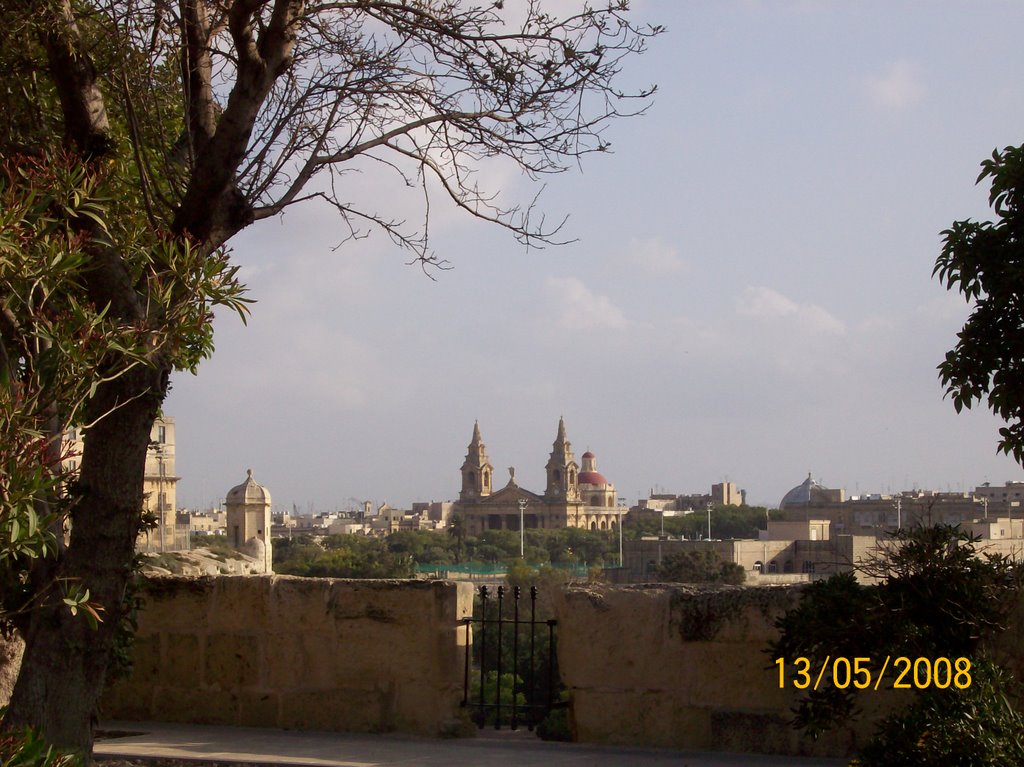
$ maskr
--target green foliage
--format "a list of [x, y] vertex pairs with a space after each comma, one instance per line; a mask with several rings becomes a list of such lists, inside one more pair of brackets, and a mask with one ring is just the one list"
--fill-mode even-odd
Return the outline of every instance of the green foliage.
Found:
[[1006, 691], [1016, 687], [1008, 672], [984, 659], [972, 665], [972, 684], [964, 689], [923, 690], [919, 699], [905, 710], [883, 721], [874, 739], [863, 749], [862, 764], [866, 767], [998, 767], [1024, 764], [1024, 717], [1014, 709], [1007, 696]]
[[[17, 731], [11, 731], [0, 734], [0, 767], [83, 767], [85, 760], [74, 755], [57, 751], [51, 746], [31, 728], [26, 727]], [[0, 708], [0, 717], [4, 710]]]
[[1000, 429], [999, 450], [1014, 456], [1018, 463], [1024, 462], [1024, 303], [1020, 300], [1024, 284], [1024, 147], [1007, 147], [982, 163], [982, 171], [976, 181], [991, 180], [989, 203], [998, 218], [995, 222], [959, 221], [943, 232], [943, 247], [932, 272], [947, 289], [959, 292], [973, 305], [973, 311], [958, 334], [959, 341], [938, 367], [941, 380], [958, 413], [987, 397], [989, 409], [1008, 424]]
[[706, 584], [717, 583], [740, 585], [745, 581], [746, 573], [742, 565], [724, 560], [716, 551], [679, 551], [665, 557], [655, 569], [654, 577], [663, 582], [696, 583]]
[[[842, 574], [811, 584], [803, 590], [800, 604], [777, 622], [781, 637], [769, 647], [772, 660], [808, 658], [812, 669], [822, 669], [827, 658], [870, 658], [873, 664], [887, 657], [969, 659], [973, 680], [967, 689], [912, 689], [913, 702], [886, 720], [862, 755], [863, 765], [983, 765], [1021, 762], [1000, 762], [998, 754], [1019, 753], [1016, 731], [1009, 741], [1006, 735], [1020, 718], [1004, 699], [1013, 692], [1012, 679], [986, 656], [985, 642], [1005, 627], [1008, 616], [1020, 594], [1021, 574], [1007, 558], [977, 553], [977, 539], [953, 526], [901, 528], [893, 534], [884, 554], [865, 565], [863, 572], [878, 581], [871, 585], [859, 584], [852, 574]], [[856, 687], [837, 687], [828, 666], [818, 686], [798, 703], [794, 724], [813, 736], [856, 716]], [[897, 752], [907, 758], [886, 757]]]
[[291, 542], [286, 544], [284, 540], [275, 543], [275, 571], [279, 573], [315, 577], [364, 578], [411, 578], [414, 574], [414, 562], [408, 554], [390, 551], [385, 540], [356, 535], [334, 535], [326, 538], [323, 546], [313, 543]]
[[[523, 682], [521, 677], [508, 673], [501, 673], [500, 680], [496, 671], [488, 671], [483, 680], [483, 699], [489, 707], [485, 709], [482, 721], [477, 721], [477, 726], [509, 726], [512, 721], [512, 706], [514, 701], [517, 707], [522, 707], [528, 702], [522, 690]], [[471, 680], [470, 703], [478, 702], [481, 696], [480, 683], [480, 675], [477, 671]], [[518, 722], [525, 721], [526, 711], [520, 710], [517, 717]]]
[[[780, 518], [782, 513], [777, 510], [768, 511], [765, 507], [745, 506], [715, 506], [711, 512], [711, 523], [712, 537], [720, 539], [745, 538], [758, 538], [758, 530], [766, 529], [768, 518]], [[665, 534], [677, 537], [682, 536], [693, 539], [707, 537], [708, 531], [706, 510], [697, 510], [692, 513], [680, 516], [666, 516], [663, 520], [655, 515], [629, 522], [624, 529], [624, 534], [631, 540], [647, 535], [658, 535], [664, 529]]]
[[545, 718], [540, 721], [536, 728], [537, 736], [543, 740], [551, 741], [572, 742], [573, 738], [568, 716], [569, 694], [568, 690], [563, 690], [558, 698], [558, 705], [550, 710]]

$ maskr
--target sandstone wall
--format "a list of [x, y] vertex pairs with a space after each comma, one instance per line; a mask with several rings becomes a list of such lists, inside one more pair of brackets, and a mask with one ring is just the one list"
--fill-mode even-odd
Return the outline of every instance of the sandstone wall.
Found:
[[457, 631], [457, 621], [471, 611], [472, 586], [448, 582], [358, 581], [271, 576], [188, 577], [148, 578], [134, 648], [134, 670], [130, 678], [116, 683], [104, 697], [102, 718], [346, 731], [443, 734], [459, 727], [459, 704], [462, 696], [464, 632]]
[[773, 622], [797, 601], [799, 590], [791, 587], [735, 587], [701, 588], [665, 585], [612, 586], [592, 585], [569, 588], [555, 598], [554, 606], [558, 624], [558, 658], [562, 679], [571, 692], [570, 728], [581, 742], [766, 753], [844, 756], [871, 730], [868, 725], [895, 702], [882, 691], [870, 702], [872, 710], [856, 728], [832, 732], [815, 741], [803, 737], [790, 726], [791, 712], [799, 697], [791, 687], [780, 690], [778, 668], [766, 651], [767, 643], [778, 636]]

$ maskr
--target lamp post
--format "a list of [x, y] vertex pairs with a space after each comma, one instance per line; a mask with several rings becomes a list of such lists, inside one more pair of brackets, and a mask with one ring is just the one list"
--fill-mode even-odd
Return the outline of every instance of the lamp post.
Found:
[[712, 539], [711, 538], [711, 516], [712, 504], [708, 503], [706, 508], [707, 508], [708, 535], [708, 540]]
[[622, 526], [623, 522], [622, 517], [622, 508], [620, 505], [619, 510], [618, 519], [619, 555], [619, 567], [624, 568], [623, 551], [623, 535]]
[[521, 559], [525, 559], [524, 552], [525, 544], [524, 517], [524, 512], [527, 505], [526, 499], [521, 498], [518, 503], [520, 522], [520, 553]]

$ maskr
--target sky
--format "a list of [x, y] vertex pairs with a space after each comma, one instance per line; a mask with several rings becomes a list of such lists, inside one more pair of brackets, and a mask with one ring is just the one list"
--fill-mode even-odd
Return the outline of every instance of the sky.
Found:
[[[344, 234], [336, 214], [312, 203], [251, 226], [230, 243], [255, 303], [247, 326], [228, 313], [215, 320], [215, 354], [193, 375], [177, 373], [163, 411], [176, 419], [178, 504], [191, 508], [217, 506], [250, 467], [279, 510], [332, 511], [370, 501], [404, 507], [415, 501], [456, 500], [462, 463], [477, 419], [500, 486], [513, 465], [519, 485], [539, 492], [560, 415], [579, 459], [588, 448], [629, 505], [650, 492], [707, 493], [714, 482], [734, 481], [752, 504], [773, 506], [807, 476], [852, 495], [922, 489], [965, 492], [986, 481], [1024, 480], [1020, 466], [996, 451], [998, 421], [983, 407], [957, 415], [935, 372], [971, 308], [930, 276], [944, 229], [957, 219], [991, 219], [985, 185], [975, 185], [980, 163], [996, 149], [1024, 141], [1023, 4], [1016, 2], [683, 2], [648, 0], [632, 4], [636, 20], [668, 27], [645, 54], [625, 63], [623, 86], [659, 86], [646, 115], [613, 123], [605, 134], [613, 149], [545, 181], [540, 206], [553, 219], [568, 215], [565, 246], [526, 250], [506, 232], [439, 205], [433, 208], [432, 245], [452, 268], [427, 276], [381, 233], [337, 247]], [[541, 188], [500, 166], [483, 169], [483, 183], [527, 200]], [[390, 199], [390, 176], [361, 175], [365, 194]]]

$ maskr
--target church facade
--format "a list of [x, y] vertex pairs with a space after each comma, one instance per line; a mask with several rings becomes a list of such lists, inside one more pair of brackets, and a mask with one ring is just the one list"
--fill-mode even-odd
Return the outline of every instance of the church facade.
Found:
[[520, 530], [520, 522], [525, 529], [550, 529], [572, 527], [594, 530], [615, 530], [628, 509], [617, 505], [614, 485], [610, 483], [597, 471], [595, 455], [588, 450], [582, 457], [583, 465], [577, 464], [571, 444], [566, 435], [564, 419], [560, 418], [557, 433], [546, 467], [546, 486], [543, 493], [535, 493], [516, 484], [514, 468], [509, 469], [510, 478], [504, 487], [495, 491], [493, 469], [482, 440], [478, 423], [474, 424], [473, 433], [461, 471], [462, 483], [458, 501], [453, 511], [461, 516], [467, 535], [478, 535], [488, 530]]

